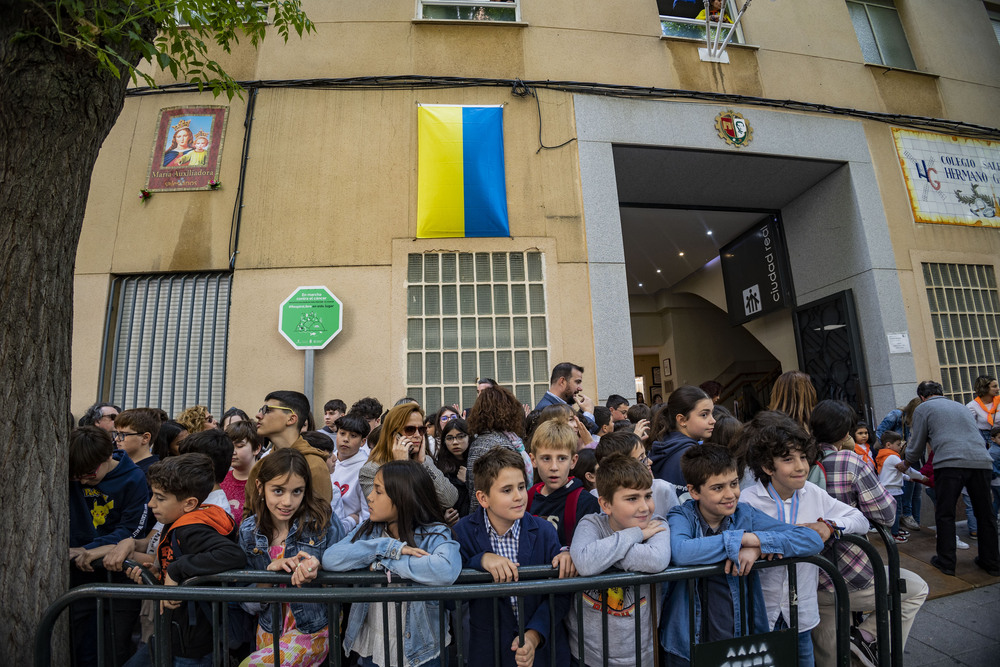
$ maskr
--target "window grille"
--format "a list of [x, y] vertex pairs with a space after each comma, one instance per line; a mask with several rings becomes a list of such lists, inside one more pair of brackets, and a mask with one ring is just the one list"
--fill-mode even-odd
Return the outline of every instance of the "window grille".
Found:
[[981, 375], [997, 376], [1000, 366], [1000, 304], [994, 267], [989, 265], [943, 264], [924, 263], [922, 267], [945, 395], [964, 404], [974, 399], [973, 389], [976, 378]]
[[214, 273], [126, 276], [115, 277], [112, 283], [99, 392], [102, 398], [126, 408], [141, 407], [160, 407], [173, 417], [192, 405], [203, 405], [220, 417], [224, 409], [224, 396], [231, 273]]
[[916, 69], [898, 13], [892, 0], [847, 0], [847, 4], [865, 62], [912, 70]]
[[454, 20], [463, 20], [491, 22], [521, 22], [520, 0], [417, 0], [417, 19]]
[[549, 371], [548, 338], [543, 258], [540, 252], [446, 253], [408, 254], [407, 281], [407, 395], [416, 399], [429, 413], [444, 405], [472, 406], [477, 396], [476, 384], [479, 378], [491, 378], [514, 392], [522, 403], [535, 405], [548, 388]]

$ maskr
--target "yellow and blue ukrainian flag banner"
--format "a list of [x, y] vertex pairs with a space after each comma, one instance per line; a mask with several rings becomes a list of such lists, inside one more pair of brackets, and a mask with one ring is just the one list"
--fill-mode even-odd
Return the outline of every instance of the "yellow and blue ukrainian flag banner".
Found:
[[470, 106], [418, 105], [418, 185], [417, 238], [469, 237], [497, 237], [510, 236], [507, 208], [504, 167], [502, 106]]

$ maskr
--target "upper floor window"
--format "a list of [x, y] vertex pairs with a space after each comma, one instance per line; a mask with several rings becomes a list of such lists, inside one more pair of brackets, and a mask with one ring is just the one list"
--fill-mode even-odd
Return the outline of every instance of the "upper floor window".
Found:
[[987, 10], [993, 30], [997, 38], [998, 42], [1000, 42], [1000, 8], [992, 8], [988, 5]]
[[[704, 0], [657, 0], [661, 24], [661, 31], [663, 36], [692, 38], [702, 40], [706, 39], [705, 7]], [[711, 0], [709, 17], [712, 22], [710, 26], [710, 37], [715, 38], [718, 30], [723, 31], [718, 40], [721, 44], [733, 29], [733, 22], [739, 14], [739, 10], [734, 0]], [[743, 43], [741, 28], [737, 27], [731, 42]], [[721, 23], [716, 25], [717, 18], [721, 18]]]
[[424, 19], [449, 20], [493, 21], [517, 22], [521, 20], [520, 11], [520, 0], [417, 0], [417, 18]]
[[865, 62], [906, 69], [916, 69], [898, 13], [892, 0], [847, 0], [847, 4]]

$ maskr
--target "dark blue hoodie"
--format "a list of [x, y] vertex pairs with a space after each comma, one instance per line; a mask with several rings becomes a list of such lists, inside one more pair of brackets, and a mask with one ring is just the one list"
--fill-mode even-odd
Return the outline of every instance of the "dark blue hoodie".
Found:
[[122, 449], [112, 453], [118, 464], [95, 486], [85, 486], [76, 481], [70, 481], [69, 497], [70, 505], [70, 546], [91, 549], [101, 545], [115, 544], [128, 537], [139, 537], [145, 527], [148, 508], [149, 493], [144, 473], [127, 455]]
[[652, 472], [655, 478], [664, 480], [675, 485], [685, 486], [686, 482], [680, 468], [680, 460], [683, 453], [693, 446], [698, 445], [697, 441], [678, 431], [670, 431], [664, 440], [653, 443], [650, 455], [650, 459], [652, 463]]

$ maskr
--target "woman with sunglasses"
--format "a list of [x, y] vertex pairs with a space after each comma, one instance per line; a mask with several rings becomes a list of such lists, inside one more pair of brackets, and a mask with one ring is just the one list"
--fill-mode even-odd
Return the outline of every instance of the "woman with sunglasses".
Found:
[[367, 463], [360, 469], [358, 481], [365, 496], [371, 495], [375, 476], [380, 467], [393, 460], [412, 460], [422, 465], [431, 476], [442, 511], [451, 508], [457, 500], [457, 491], [448, 479], [440, 472], [427, 452], [426, 445], [426, 436], [427, 430], [424, 424], [424, 413], [417, 403], [406, 403], [392, 408], [383, 420], [377, 443], [372, 447]]

